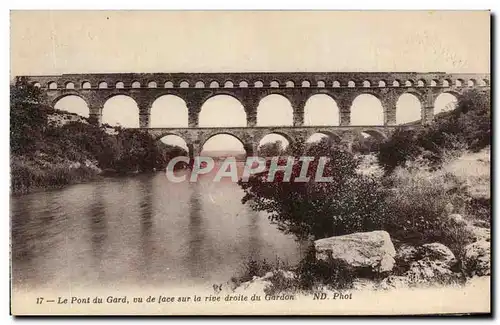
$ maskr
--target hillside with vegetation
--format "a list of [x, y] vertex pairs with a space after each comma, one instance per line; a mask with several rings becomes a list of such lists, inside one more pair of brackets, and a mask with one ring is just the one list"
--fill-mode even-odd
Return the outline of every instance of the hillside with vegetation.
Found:
[[107, 125], [97, 126], [90, 124], [87, 119], [71, 113], [55, 110], [45, 105], [44, 92], [19, 78], [11, 87], [10, 104], [11, 194], [21, 194], [40, 189], [56, 188], [96, 178], [103, 174], [120, 174], [147, 172], [164, 169], [171, 158], [180, 155], [186, 155], [185, 150], [179, 147], [167, 145], [153, 138], [146, 131], [131, 129], [123, 129]]

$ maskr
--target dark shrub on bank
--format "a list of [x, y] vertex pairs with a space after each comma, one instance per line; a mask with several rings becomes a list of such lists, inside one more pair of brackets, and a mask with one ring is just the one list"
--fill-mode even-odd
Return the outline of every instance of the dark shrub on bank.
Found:
[[[167, 145], [155, 139], [144, 130], [113, 128], [106, 126], [99, 127], [88, 123], [88, 119], [82, 118], [77, 121], [68, 121], [64, 117], [72, 114], [61, 111], [56, 111], [46, 106], [44, 95], [40, 89], [30, 84], [25, 79], [19, 78], [11, 87], [10, 132], [11, 158], [11, 188], [13, 193], [24, 193], [37, 188], [52, 188], [87, 180], [99, 174], [99, 169], [113, 171], [119, 174], [134, 172], [145, 172], [164, 169], [171, 158], [180, 155], [188, 155], [183, 148]], [[57, 121], [66, 120], [66, 123], [48, 122], [49, 113]]]
[[[294, 182], [295, 178], [300, 175], [302, 164], [296, 158], [290, 182], [283, 182], [284, 172], [278, 172], [274, 182], [266, 182], [268, 172], [264, 172], [250, 178], [248, 182], [239, 182], [245, 193], [243, 203], [249, 201], [254, 209], [267, 212], [270, 219], [282, 231], [293, 234], [299, 238], [313, 238], [317, 239], [326, 237], [376, 229], [380, 229], [384, 223], [385, 208], [384, 204], [385, 196], [383, 189], [376, 177], [356, 173], [359, 162], [353, 154], [340, 147], [332, 146], [326, 146], [321, 142], [308, 148], [306, 155], [317, 157], [314, 161], [310, 163], [308, 171], [310, 182]], [[332, 178], [330, 182], [315, 182], [315, 175], [319, 161], [319, 157], [325, 157], [329, 159], [324, 168], [323, 176]]]

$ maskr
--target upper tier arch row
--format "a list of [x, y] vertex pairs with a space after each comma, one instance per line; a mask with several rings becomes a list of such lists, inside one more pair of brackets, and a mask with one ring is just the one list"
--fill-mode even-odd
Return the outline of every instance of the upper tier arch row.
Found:
[[98, 74], [69, 74], [46, 76], [27, 76], [32, 83], [40, 87], [48, 89], [107, 89], [111, 88], [122, 89], [151, 88], [363, 88], [408, 87], [490, 87], [490, 74], [449, 74], [441, 72], [420, 73], [414, 72], [377, 73], [349, 72], [343, 73], [179, 73], [147, 74], [120, 73]]

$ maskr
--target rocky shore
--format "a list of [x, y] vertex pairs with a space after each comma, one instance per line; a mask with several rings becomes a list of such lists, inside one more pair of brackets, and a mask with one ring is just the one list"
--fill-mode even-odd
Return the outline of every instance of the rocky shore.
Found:
[[[466, 286], [479, 281], [489, 281], [491, 267], [490, 262], [491, 249], [490, 230], [480, 226], [468, 224], [475, 241], [465, 247], [461, 256], [457, 256], [446, 246], [438, 242], [424, 244], [419, 246], [415, 246], [404, 243], [393, 243], [389, 234], [385, 231], [375, 231], [338, 236], [321, 239], [314, 242], [316, 253], [316, 260], [328, 262], [339, 261], [348, 265], [358, 274], [363, 275], [353, 279], [352, 284], [347, 290], [385, 290], [455, 286]], [[296, 281], [298, 276], [296, 270], [279, 268], [268, 272], [263, 276], [239, 284], [229, 283], [225, 288], [235, 293], [256, 292], [263, 295], [270, 294], [293, 292], [297, 293]], [[336, 293], [340, 291], [333, 285], [319, 285], [310, 292]], [[458, 215], [449, 216], [457, 222], [466, 222]]]

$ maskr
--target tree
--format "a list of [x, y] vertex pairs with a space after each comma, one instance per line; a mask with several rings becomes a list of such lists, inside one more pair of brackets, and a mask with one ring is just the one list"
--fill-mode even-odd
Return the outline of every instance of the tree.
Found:
[[437, 167], [442, 163], [444, 153], [464, 148], [477, 151], [491, 144], [491, 113], [490, 90], [480, 91], [474, 89], [465, 92], [459, 98], [455, 110], [441, 114], [428, 126], [418, 131], [398, 129], [387, 141], [381, 144], [378, 156], [379, 162], [388, 173], [398, 166], [404, 166], [406, 162], [422, 156], [433, 165]]
[[36, 148], [37, 140], [41, 138], [43, 132], [47, 124], [47, 118], [48, 112], [53, 110], [45, 104], [45, 99], [41, 90], [30, 83], [27, 79], [18, 77], [10, 88], [10, 144], [12, 153], [19, 153], [30, 152]]
[[283, 152], [283, 142], [279, 140], [276, 140], [278, 141], [266, 143], [260, 146], [259, 151], [259, 155], [266, 157], [280, 156]]
[[[250, 202], [253, 209], [267, 212], [271, 221], [277, 225], [280, 230], [293, 234], [298, 238], [322, 238], [335, 235], [340, 235], [360, 231], [366, 231], [380, 228], [384, 219], [384, 193], [376, 178], [356, 174], [358, 163], [353, 154], [339, 147], [333, 146], [325, 146], [325, 142], [318, 142], [308, 148], [307, 155], [316, 158], [310, 164], [307, 174], [311, 179], [307, 182], [295, 182], [295, 178], [300, 175], [302, 165], [295, 156], [291, 182], [283, 182], [283, 172], [278, 173], [274, 182], [267, 182], [267, 170], [251, 177], [248, 182], [239, 182], [245, 193], [243, 203]], [[331, 182], [316, 182], [315, 175], [320, 157], [326, 157], [328, 161], [325, 166], [323, 176], [332, 178]]]

